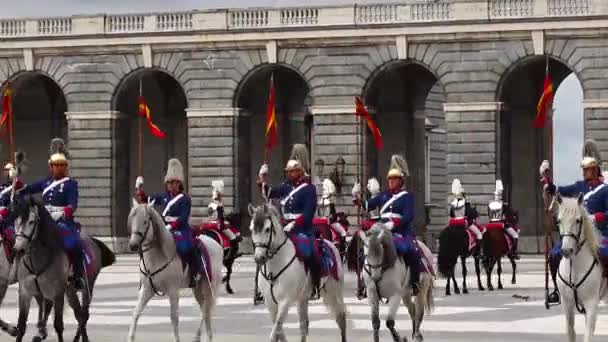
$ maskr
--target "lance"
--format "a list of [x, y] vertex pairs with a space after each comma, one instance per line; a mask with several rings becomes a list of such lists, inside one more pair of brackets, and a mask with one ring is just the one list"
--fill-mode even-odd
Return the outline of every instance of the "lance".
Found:
[[142, 96], [143, 98], [143, 86], [142, 81], [143, 75], [139, 83], [139, 95], [140, 97], [138, 103], [138, 114], [139, 118], [138, 127], [138, 170], [139, 176], [143, 176], [143, 132], [144, 118], [142, 114], [141, 101]]

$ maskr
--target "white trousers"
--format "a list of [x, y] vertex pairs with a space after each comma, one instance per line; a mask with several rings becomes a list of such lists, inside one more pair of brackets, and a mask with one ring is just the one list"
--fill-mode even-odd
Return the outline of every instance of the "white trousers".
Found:
[[232, 230], [227, 228], [227, 229], [222, 230], [222, 233], [226, 235], [231, 241], [236, 239], [236, 235], [232, 232]]
[[331, 227], [342, 237], [346, 237], [347, 235], [347, 233], [343, 226], [339, 222], [335, 222], [331, 224]]
[[519, 235], [515, 229], [511, 227], [508, 227], [506, 230], [506, 231], [509, 235], [510, 236], [514, 239], [519, 239]]
[[481, 240], [482, 238], [482, 234], [478, 227], [476, 225], [472, 224], [467, 227], [467, 229], [470, 231], [475, 235], [477, 240]]

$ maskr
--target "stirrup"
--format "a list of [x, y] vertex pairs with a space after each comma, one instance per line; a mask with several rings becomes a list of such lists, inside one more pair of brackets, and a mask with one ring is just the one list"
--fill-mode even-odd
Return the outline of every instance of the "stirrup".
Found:
[[265, 300], [261, 292], [257, 291], [258, 292], [254, 293], [254, 306], [256, 306], [260, 304], [263, 304]]
[[558, 290], [556, 289], [548, 295], [546, 300], [549, 305], [560, 305], [561, 303], [561, 298]]

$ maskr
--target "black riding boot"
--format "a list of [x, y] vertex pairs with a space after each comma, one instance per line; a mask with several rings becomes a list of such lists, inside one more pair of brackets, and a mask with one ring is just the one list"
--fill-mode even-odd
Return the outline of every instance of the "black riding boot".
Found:
[[476, 241], [476, 245], [473, 251], [473, 255], [478, 257], [481, 256], [482, 252], [482, 244], [483, 240], [481, 239], [477, 239]]
[[318, 257], [312, 255], [308, 263], [308, 267], [313, 289], [312, 294], [312, 299], [317, 299], [320, 297], [320, 293], [321, 267], [321, 262]]
[[193, 247], [190, 258], [189, 263], [190, 280], [189, 287], [192, 288], [196, 287], [197, 283], [201, 280], [201, 255], [200, 251], [197, 247]]
[[[550, 257], [548, 261], [549, 263], [549, 267], [552, 279], [554, 284], [556, 284], [556, 279], [559, 266], [559, 262], [553, 259], [553, 257]], [[557, 288], [555, 288], [553, 292], [549, 294], [547, 300], [549, 304], [559, 304], [560, 302], [560, 294]]]
[[420, 265], [422, 261], [421, 258], [415, 250], [404, 257], [409, 267], [410, 273], [410, 285], [412, 289], [414, 297], [418, 294], [420, 282]]
[[340, 244], [339, 248], [339, 252], [342, 256], [346, 251], [346, 238], [341, 236], [340, 235], [339, 244]]
[[511, 257], [516, 260], [519, 260], [520, 258], [519, 254], [518, 256], [518, 250], [517, 252], [518, 246], [518, 239], [513, 239], [513, 244], [511, 253]]
[[73, 265], [72, 266], [73, 274], [68, 281], [73, 285], [76, 290], [82, 290], [85, 288], [84, 271], [84, 256], [81, 247], [76, 247], [72, 254], [72, 261]]

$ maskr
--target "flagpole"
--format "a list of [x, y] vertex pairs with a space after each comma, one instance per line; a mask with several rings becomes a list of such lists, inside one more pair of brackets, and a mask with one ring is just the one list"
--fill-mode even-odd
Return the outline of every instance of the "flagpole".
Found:
[[[552, 216], [550, 210], [550, 206], [551, 200], [550, 195], [544, 192], [544, 197], [545, 240], [545, 305], [546, 309], [549, 309], [549, 304], [548, 300], [549, 294], [549, 258], [551, 226]], [[549, 159], [550, 165], [553, 165], [553, 115], [552, 110], [548, 118], [548, 125], [549, 133]], [[549, 56], [546, 54], [545, 80], [549, 72]], [[545, 180], [544, 184], [548, 184], [550, 175], [545, 175]], [[544, 89], [544, 82], [543, 87]]]
[[15, 154], [14, 139], [13, 122], [12, 99], [12, 91], [10, 88], [10, 83], [8, 83], [5, 92], [9, 92], [7, 93], [8, 99], [7, 103], [8, 107], [8, 114], [9, 136], [9, 145], [10, 155], [9, 159], [14, 166], [15, 162]]
[[[143, 129], [144, 119], [140, 112], [142, 111], [139, 107], [141, 103], [138, 98], [138, 121], [139, 119], [138, 126], [138, 170], [139, 176], [143, 176]], [[143, 75], [139, 83], [139, 97], [143, 96], [143, 88], [142, 81]]]

